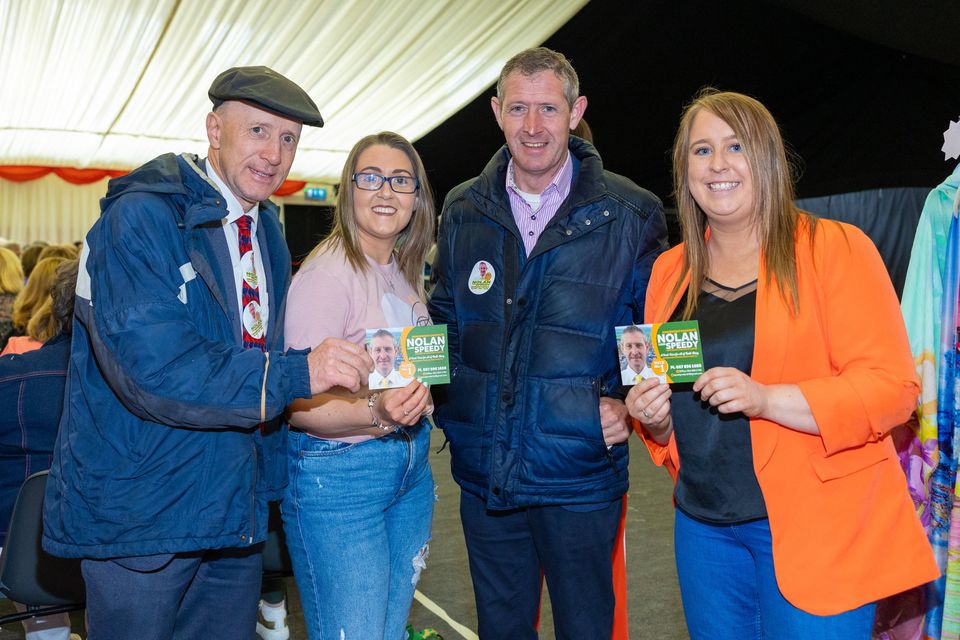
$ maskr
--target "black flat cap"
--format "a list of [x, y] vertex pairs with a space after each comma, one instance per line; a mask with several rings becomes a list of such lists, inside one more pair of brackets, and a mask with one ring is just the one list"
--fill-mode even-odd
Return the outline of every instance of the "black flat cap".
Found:
[[322, 127], [324, 122], [315, 103], [301, 87], [284, 76], [265, 66], [235, 67], [220, 73], [210, 87], [208, 94], [215, 108], [230, 100], [238, 100], [302, 123], [306, 125]]

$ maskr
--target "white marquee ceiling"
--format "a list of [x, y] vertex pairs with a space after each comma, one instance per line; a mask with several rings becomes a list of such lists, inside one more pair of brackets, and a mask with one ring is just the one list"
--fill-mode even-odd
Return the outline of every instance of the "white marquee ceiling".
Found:
[[522, 49], [542, 43], [580, 9], [588, 0], [0, 0], [0, 164], [129, 169], [167, 151], [206, 153], [204, 117], [210, 106], [206, 91], [215, 76], [227, 67], [266, 64], [302, 85], [316, 101], [326, 122], [323, 129], [306, 128], [289, 178], [322, 181], [337, 177], [349, 148], [360, 136], [389, 129], [416, 141], [493, 83], [505, 60]]

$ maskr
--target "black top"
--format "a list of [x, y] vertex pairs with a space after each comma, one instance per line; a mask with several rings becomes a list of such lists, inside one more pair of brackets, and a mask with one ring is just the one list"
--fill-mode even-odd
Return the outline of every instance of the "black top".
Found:
[[[675, 384], [671, 400], [675, 436], [680, 458], [680, 471], [675, 491], [677, 507], [691, 517], [713, 523], [733, 524], [766, 517], [765, 505], [753, 467], [749, 421], [743, 413], [721, 414], [692, 391], [692, 384]], [[752, 365], [755, 327], [756, 281], [732, 289], [708, 280], [704, 286], [693, 318], [699, 320], [705, 370], [718, 366], [733, 367], [750, 375]], [[671, 320], [678, 320], [684, 304], [682, 300]]]

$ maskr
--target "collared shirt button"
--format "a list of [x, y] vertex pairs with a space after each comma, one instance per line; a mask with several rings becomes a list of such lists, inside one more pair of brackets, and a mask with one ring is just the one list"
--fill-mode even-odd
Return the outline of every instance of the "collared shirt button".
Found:
[[512, 304], [512, 299], [510, 298], [506, 298], [505, 303], [508, 305]]
[[536, 220], [537, 218], [536, 214], [532, 214], [530, 218], [532, 220]]
[[533, 230], [529, 230], [528, 233], [529, 236], [533, 236], [534, 235], [534, 231]]
[[609, 210], [605, 210], [603, 213], [604, 216], [607, 217], [611, 214], [610, 213]]

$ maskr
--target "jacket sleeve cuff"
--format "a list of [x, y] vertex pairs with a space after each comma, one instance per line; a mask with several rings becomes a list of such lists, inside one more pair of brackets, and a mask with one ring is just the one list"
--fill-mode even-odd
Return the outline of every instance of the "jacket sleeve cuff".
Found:
[[[827, 454], [856, 447], [881, 439], [893, 428], [907, 420], [912, 412], [917, 385], [891, 379], [879, 384], [876, 378], [879, 372], [853, 372], [837, 377], [811, 379], [797, 383], [809, 405], [820, 431], [820, 436]], [[865, 402], [863, 398], [874, 398], [873, 402]]]
[[306, 359], [311, 349], [299, 350], [291, 349], [281, 355], [278, 359], [282, 364], [280, 368], [280, 387], [284, 406], [289, 405], [296, 398], [312, 398], [308, 364]]

